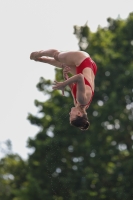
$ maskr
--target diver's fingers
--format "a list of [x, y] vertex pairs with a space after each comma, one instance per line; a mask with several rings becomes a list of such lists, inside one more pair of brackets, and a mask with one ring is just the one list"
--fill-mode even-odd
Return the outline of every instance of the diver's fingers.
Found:
[[64, 96], [64, 88], [62, 91], [62, 95]]

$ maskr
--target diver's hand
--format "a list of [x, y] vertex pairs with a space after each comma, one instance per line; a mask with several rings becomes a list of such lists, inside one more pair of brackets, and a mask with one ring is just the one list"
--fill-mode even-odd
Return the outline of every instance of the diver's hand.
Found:
[[64, 66], [63, 71], [63, 77], [66, 81], [69, 77], [68, 74], [70, 72], [71, 68], [67, 66]]
[[64, 92], [65, 86], [66, 86], [64, 82], [60, 82], [54, 81], [53, 86], [54, 84], [53, 88], [52, 86], [53, 90], [62, 90], [62, 94], [64, 97]]

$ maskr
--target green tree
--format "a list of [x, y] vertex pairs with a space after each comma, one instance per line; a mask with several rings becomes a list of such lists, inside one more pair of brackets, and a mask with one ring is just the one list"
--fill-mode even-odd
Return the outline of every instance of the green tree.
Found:
[[[28, 176], [27, 183], [27, 187], [23, 189], [25, 196], [24, 200], [68, 200], [80, 200], [84, 199], [95, 200], [103, 199], [114, 200], [129, 200], [133, 199], [133, 192], [132, 188], [133, 182], [132, 174], [133, 162], [133, 149], [132, 145], [133, 133], [133, 63], [133, 13], [131, 13], [126, 20], [108, 18], [108, 26], [103, 28], [99, 27], [95, 33], [91, 32], [87, 24], [82, 27], [74, 26], [74, 32], [78, 39], [80, 49], [89, 53], [96, 62], [98, 66], [98, 72], [96, 78], [96, 86], [94, 99], [88, 111], [89, 119], [91, 123], [91, 127], [87, 132], [83, 132], [69, 125], [69, 111], [72, 105], [72, 100], [69, 89], [65, 92], [66, 97], [61, 96], [60, 91], [51, 91], [51, 81], [40, 78], [37, 88], [50, 98], [46, 102], [42, 102], [35, 100], [35, 104], [38, 108], [38, 112], [36, 116], [29, 114], [28, 118], [32, 125], [37, 125], [40, 129], [35, 138], [28, 141], [29, 148], [33, 148], [34, 152], [29, 157], [28, 161], [30, 170]], [[62, 80], [61, 70], [56, 70], [56, 80]]]
[[20, 193], [20, 188], [21, 190], [26, 182], [27, 168], [28, 170], [27, 162], [23, 160], [22, 159], [19, 155], [15, 154], [12, 153], [11, 148], [11, 142], [9, 141], [6, 142], [8, 148], [6, 149], [4, 149], [4, 153], [6, 153], [6, 155], [2, 158], [0, 160], [0, 200], [19, 200], [19, 199], [15, 197], [19, 195], [17, 194]]
[[115, 20], [108, 17], [108, 27], [102, 28], [99, 27], [96, 33], [91, 33], [88, 28], [86, 32], [87, 26], [81, 27], [75, 27], [75, 34], [78, 36], [80, 49], [83, 50], [83, 44], [85, 40], [87, 48], [84, 50], [91, 54], [98, 65], [98, 74], [96, 80], [96, 90], [95, 99], [97, 103], [89, 109], [90, 116], [94, 124], [94, 117], [96, 122], [96, 123], [93, 127], [93, 136], [91, 140], [95, 153], [95, 159], [100, 160], [99, 166], [97, 165], [98, 161], [95, 162], [96, 165], [95, 170], [99, 178], [94, 190], [98, 192], [99, 199], [105, 198], [106, 199], [132, 199], [133, 195], [132, 188], [132, 183], [133, 151], [132, 141], [133, 139], [133, 78], [133, 37], [132, 33], [133, 27], [133, 14], [132, 12], [126, 20], [119, 19]]

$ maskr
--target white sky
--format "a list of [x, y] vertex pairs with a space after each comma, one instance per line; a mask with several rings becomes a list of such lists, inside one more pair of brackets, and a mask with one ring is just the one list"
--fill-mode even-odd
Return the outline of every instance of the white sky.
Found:
[[[28, 113], [37, 114], [37, 109], [34, 105], [34, 100], [37, 99], [43, 101], [47, 98], [36, 89], [36, 85], [42, 75], [45, 78], [54, 80], [54, 67], [46, 64], [38, 63], [30, 60], [29, 56], [32, 51], [53, 48], [60, 50], [78, 50], [78, 42], [73, 32], [73, 25], [83, 26], [88, 20], [88, 24], [92, 31], [96, 31], [98, 25], [105, 26], [107, 25], [106, 19], [110, 17], [117, 19], [118, 15], [123, 19], [127, 18], [129, 13], [133, 11], [133, 0], [11, 0], [0, 0], [0, 142], [10, 139], [12, 142], [13, 148], [13, 152], [18, 154], [24, 158], [27, 158], [27, 153], [30, 152], [26, 147], [26, 142], [29, 137], [34, 137], [38, 130], [38, 128], [30, 124], [27, 118]], [[1, 152], [0, 156], [4, 155]]]

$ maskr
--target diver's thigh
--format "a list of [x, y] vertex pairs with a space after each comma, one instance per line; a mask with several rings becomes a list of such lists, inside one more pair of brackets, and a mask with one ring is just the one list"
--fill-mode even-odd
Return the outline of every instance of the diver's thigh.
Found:
[[70, 51], [68, 52], [59, 52], [58, 55], [58, 59], [61, 63], [65, 63], [67, 65], [73, 65], [78, 66], [85, 58], [89, 56], [90, 55], [85, 52], [81, 51]]

